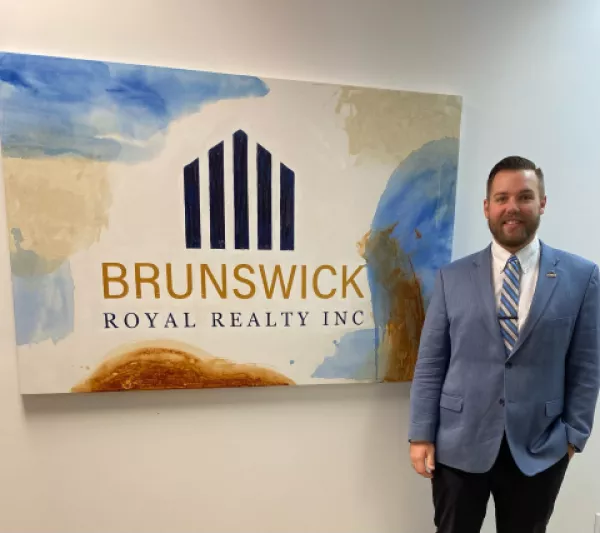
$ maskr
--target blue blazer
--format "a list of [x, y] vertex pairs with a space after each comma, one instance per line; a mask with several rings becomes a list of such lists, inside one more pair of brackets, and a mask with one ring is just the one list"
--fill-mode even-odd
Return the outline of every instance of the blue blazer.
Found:
[[512, 353], [507, 357], [500, 332], [492, 280], [491, 248], [454, 262], [439, 271], [422, 332], [414, 379], [411, 389], [410, 440], [435, 442], [437, 462], [469, 472], [484, 473], [493, 466], [505, 433], [516, 463], [525, 474], [531, 476], [550, 467], [567, 454], [569, 442], [582, 451], [591, 433], [600, 384], [600, 282], [598, 266], [582, 258], [541, 244], [540, 270], [529, 314]]

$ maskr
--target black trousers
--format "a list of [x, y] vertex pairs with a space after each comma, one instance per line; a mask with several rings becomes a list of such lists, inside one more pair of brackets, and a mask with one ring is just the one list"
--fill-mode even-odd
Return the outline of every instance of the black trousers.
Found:
[[525, 476], [519, 469], [514, 461], [507, 442], [504, 437], [498, 457], [492, 469], [485, 474], [473, 474], [454, 469], [441, 464], [436, 464], [432, 485], [435, 514], [434, 520], [438, 533], [479, 533], [486, 514], [488, 501], [491, 493], [495, 504], [496, 526], [498, 533], [544, 533], [554, 509], [554, 505], [564, 478], [569, 461], [568, 455], [547, 470], [532, 477]]

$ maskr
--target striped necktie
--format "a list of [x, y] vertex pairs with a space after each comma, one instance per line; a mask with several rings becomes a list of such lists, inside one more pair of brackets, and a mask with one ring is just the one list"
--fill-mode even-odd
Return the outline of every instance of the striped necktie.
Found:
[[504, 278], [501, 293], [499, 311], [498, 315], [503, 339], [507, 355], [511, 353], [517, 341], [519, 333], [518, 322], [518, 312], [521, 270], [521, 266], [517, 257], [513, 255], [508, 260], [504, 270]]

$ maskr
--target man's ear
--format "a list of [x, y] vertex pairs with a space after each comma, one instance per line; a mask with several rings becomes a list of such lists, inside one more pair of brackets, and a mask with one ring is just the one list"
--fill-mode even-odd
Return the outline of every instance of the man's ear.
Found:
[[545, 196], [541, 199], [540, 206], [540, 215], [544, 214], [547, 200], [547, 197]]

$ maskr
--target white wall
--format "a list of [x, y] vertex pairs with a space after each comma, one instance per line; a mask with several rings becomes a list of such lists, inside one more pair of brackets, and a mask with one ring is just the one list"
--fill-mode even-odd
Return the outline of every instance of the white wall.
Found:
[[[516, 152], [536, 160], [547, 172], [549, 202], [541, 236], [554, 245], [600, 261], [600, 243], [597, 239], [600, 155], [598, 131], [600, 120], [600, 4], [595, 0], [544, 1], [376, 1], [278, 1], [120, 0], [86, 1], [64, 0], [0, 0], [0, 49], [192, 68], [268, 76], [462, 94], [464, 105], [455, 244], [455, 257], [485, 246], [489, 236], [480, 210], [486, 175], [494, 161]], [[17, 391], [8, 255], [3, 250], [0, 263], [0, 532], [261, 532], [365, 532], [424, 533], [433, 531], [429, 487], [408, 468], [406, 437], [408, 385], [338, 386], [276, 390], [213, 391], [20, 398]], [[572, 462], [550, 532], [591, 533], [594, 510], [600, 511], [600, 427], [585, 453]], [[0, 250], [7, 249], [4, 217], [0, 216]], [[484, 531], [494, 531], [491, 516]]]

